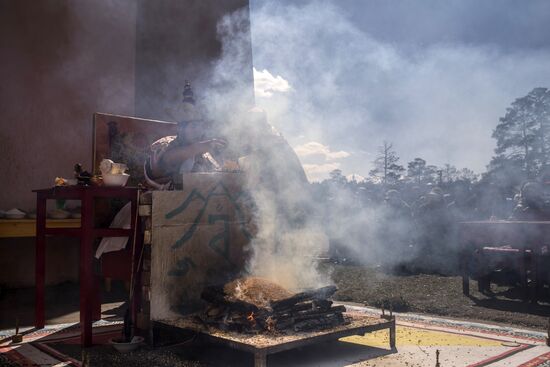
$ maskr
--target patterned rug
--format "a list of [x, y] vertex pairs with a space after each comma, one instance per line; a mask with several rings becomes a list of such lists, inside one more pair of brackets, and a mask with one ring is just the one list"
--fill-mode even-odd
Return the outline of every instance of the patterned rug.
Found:
[[[67, 345], [78, 345], [80, 342], [80, 331], [79, 324], [61, 324], [48, 326], [43, 329], [24, 329], [19, 332], [23, 335], [23, 342], [15, 344], [11, 343], [11, 337], [15, 330], [6, 330], [0, 331], [0, 366], [81, 366], [81, 362], [62, 353], [56, 349], [56, 345], [62, 344]], [[122, 322], [112, 322], [101, 320], [93, 323], [93, 340], [94, 344], [107, 344], [111, 338], [120, 336], [122, 328]]]

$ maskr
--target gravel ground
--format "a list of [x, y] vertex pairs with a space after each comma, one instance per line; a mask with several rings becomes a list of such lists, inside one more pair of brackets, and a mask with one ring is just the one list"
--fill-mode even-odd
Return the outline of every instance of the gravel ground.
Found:
[[[182, 354], [182, 347], [178, 347], [155, 349], [143, 348], [138, 351], [121, 354], [110, 345], [98, 345], [87, 349], [90, 366], [129, 367], [201, 367], [206, 365], [196, 361], [192, 361], [186, 356]], [[79, 345], [67, 344], [59, 344], [54, 348], [71, 357], [80, 361], [82, 360], [82, 350]]]
[[[329, 272], [339, 289], [334, 298], [343, 302], [354, 302], [377, 308], [383, 306], [388, 309], [391, 303], [395, 312], [410, 312], [507, 325], [546, 331], [550, 315], [550, 299], [544, 299], [537, 305], [523, 302], [518, 289], [492, 284], [492, 295], [485, 295], [477, 292], [477, 282], [471, 281], [471, 296], [467, 297], [462, 294], [462, 285], [460, 276], [445, 276], [434, 274], [400, 274], [384, 270], [379, 267], [324, 263], [321, 267], [322, 272]], [[146, 347], [139, 351], [121, 355], [109, 345], [100, 345], [88, 349], [90, 365], [121, 367], [135, 366], [154, 367], [199, 367], [217, 364], [206, 357], [215, 354], [218, 361], [223, 353], [229, 354], [222, 360], [227, 361], [234, 360], [232, 366], [253, 365], [249, 355], [239, 354], [227, 348], [217, 348], [215, 353], [211, 347], [188, 346], [182, 348], [182, 345], [152, 350]], [[56, 349], [81, 361], [81, 350], [79, 345], [56, 345]], [[0, 359], [0, 365], [7, 362]]]
[[544, 299], [536, 305], [522, 301], [519, 289], [491, 284], [492, 295], [485, 295], [477, 292], [477, 282], [471, 280], [470, 285], [471, 294], [469, 298], [462, 294], [462, 281], [460, 276], [445, 276], [434, 274], [393, 274], [378, 267], [334, 264], [324, 264], [324, 270], [332, 272], [332, 277], [339, 289], [334, 299], [345, 302], [355, 302], [379, 308], [383, 305], [388, 309], [391, 302], [394, 310], [398, 312], [410, 312], [435, 315], [453, 318], [510, 325], [518, 327], [531, 328], [543, 331], [547, 330], [550, 314], [550, 303], [548, 299]]

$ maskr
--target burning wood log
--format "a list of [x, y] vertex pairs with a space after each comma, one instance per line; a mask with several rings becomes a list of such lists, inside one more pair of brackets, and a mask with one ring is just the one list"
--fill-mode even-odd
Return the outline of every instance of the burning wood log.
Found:
[[271, 302], [271, 308], [274, 310], [282, 310], [293, 306], [298, 303], [311, 300], [325, 300], [333, 295], [337, 290], [336, 286], [327, 286], [318, 289], [312, 290], [307, 291], [296, 294], [288, 298], [277, 301]]
[[305, 319], [314, 318], [319, 315], [323, 315], [341, 313], [345, 312], [346, 310], [345, 306], [341, 305], [339, 306], [335, 306], [330, 308], [326, 310], [316, 310], [304, 311], [300, 311], [293, 315], [293, 317], [297, 320], [301, 320]]
[[343, 324], [345, 321], [343, 316], [340, 312], [339, 314], [335, 314], [323, 315], [316, 318], [301, 321], [295, 323], [293, 327], [294, 331], [302, 331], [319, 330], [334, 327]]
[[323, 299], [313, 300], [313, 305], [315, 308], [322, 309], [327, 309], [331, 307], [333, 302], [329, 300]]
[[[318, 329], [322, 329], [324, 324], [328, 327], [335, 323], [333, 326], [345, 323], [343, 316], [343, 314], [346, 310], [344, 306], [337, 306], [324, 310], [314, 309], [306, 311], [300, 311], [287, 314], [279, 314], [275, 313], [271, 316], [274, 322], [274, 329], [279, 330], [284, 330], [292, 327], [296, 325], [303, 325], [298, 327], [298, 329], [305, 330], [311, 327], [314, 329], [316, 324]], [[322, 322], [306, 322], [312, 320], [324, 321]]]
[[202, 293], [201, 297], [210, 303], [210, 307], [206, 310], [204, 322], [209, 325], [213, 325], [225, 330], [245, 331], [249, 332], [270, 331], [284, 331], [289, 330], [298, 331], [319, 330], [336, 326], [346, 323], [343, 314], [346, 310], [344, 306], [333, 306], [331, 301], [327, 299], [338, 289], [334, 286], [328, 286], [299, 293], [293, 295], [279, 286], [264, 279], [256, 278], [250, 278], [231, 282], [222, 287], [206, 287]]

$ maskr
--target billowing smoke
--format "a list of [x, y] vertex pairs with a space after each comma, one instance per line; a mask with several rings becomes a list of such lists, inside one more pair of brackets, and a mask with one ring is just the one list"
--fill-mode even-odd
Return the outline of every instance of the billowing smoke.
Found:
[[378, 38], [359, 28], [335, 1], [310, 1], [295, 5], [267, 2], [253, 2], [251, 21], [254, 68], [255, 104], [267, 112], [267, 121], [280, 131], [298, 155], [310, 181], [321, 181], [340, 168], [345, 180], [335, 177], [326, 185], [305, 185], [285, 176], [291, 159], [279, 149], [267, 124], [245, 112], [251, 104], [244, 85], [239, 85], [242, 61], [248, 54], [248, 22], [241, 11], [223, 18], [218, 30], [224, 50], [206, 99], [212, 101], [210, 112], [232, 144], [237, 145], [245, 141], [250, 145], [239, 151], [260, 152], [268, 166], [260, 171], [263, 178], [274, 174], [277, 188], [257, 178], [248, 185], [257, 204], [258, 233], [252, 245], [254, 253], [248, 269], [252, 274], [267, 277], [294, 288], [323, 284], [327, 280], [316, 271], [315, 257], [326, 250], [329, 235], [331, 250], [337, 257], [393, 265], [422, 257], [422, 253], [430, 253], [432, 262], [440, 262], [440, 268], [453, 268], [448, 250], [454, 248], [456, 220], [492, 215], [494, 211], [483, 208], [477, 212], [457, 207], [458, 199], [478, 204], [490, 202], [495, 197], [485, 195], [491, 188], [476, 196], [459, 184], [453, 186], [451, 195], [433, 188], [438, 180], [411, 182], [400, 186], [375, 184], [349, 185], [345, 177], [360, 180], [369, 176], [378, 146], [385, 140], [394, 142], [403, 165], [419, 156], [440, 167], [448, 163], [482, 172], [493, 154], [494, 144], [491, 134], [508, 103], [541, 83], [541, 76], [549, 82], [548, 51], [524, 49], [516, 52], [488, 44], [444, 43], [416, 44], [406, 48]]
[[[550, 56], [548, 48], [506, 48], [488, 42], [456, 41], [445, 37], [446, 32], [454, 34], [451, 28], [464, 26], [456, 23], [441, 24], [440, 12], [449, 19], [476, 22], [483, 17], [485, 22], [495, 21], [493, 11], [480, 9], [477, 2], [432, 3], [412, 6], [407, 2], [399, 2], [389, 9], [380, 2], [324, 1], [286, 2], [252, 0], [252, 42], [257, 81], [256, 103], [267, 111], [270, 120], [289, 140], [294, 148], [315, 142], [334, 151], [346, 151], [350, 156], [339, 159], [328, 157], [321, 152], [315, 157], [300, 155], [311, 179], [324, 180], [334, 168], [340, 168], [347, 174], [355, 173], [367, 177], [377, 148], [384, 140], [393, 141], [404, 163], [419, 156], [438, 166], [448, 163], [482, 172], [491, 158], [495, 144], [490, 133], [511, 101], [538, 86], [550, 84], [550, 68], [546, 61]], [[385, 26], [388, 34], [370, 34], [353, 17], [361, 19], [362, 15], [349, 15], [353, 10], [372, 20], [377, 18], [377, 12], [396, 21]], [[412, 36], [416, 42], [403, 45], [395, 40], [399, 34], [413, 28], [410, 22], [414, 19], [418, 21], [426, 43]], [[523, 6], [516, 10], [530, 20], [537, 15], [540, 2], [530, 7]], [[501, 27], [503, 32], [521, 22], [517, 16]], [[289, 86], [281, 91], [280, 86], [285, 80]], [[494, 11], [502, 8], [494, 2]], [[527, 34], [533, 34], [518, 26]]]
[[[407, 163], [419, 156], [440, 167], [447, 163], [482, 173], [492, 157], [495, 144], [491, 134], [509, 104], [535, 87], [550, 84], [550, 69], [546, 61], [550, 54], [547, 48], [507, 48], [496, 44], [439, 38], [432, 34], [428, 43], [419, 42], [404, 46], [380, 34], [369, 34], [344, 8], [375, 10], [384, 6], [358, 2], [310, 1], [291, 4], [285, 2], [255, 1], [252, 14], [252, 38], [256, 86], [256, 104], [267, 111], [271, 123], [283, 132], [298, 154], [310, 179], [319, 182], [340, 168], [344, 176], [368, 177], [379, 147], [384, 140], [393, 142], [406, 174]], [[468, 185], [448, 184], [444, 192], [432, 188], [443, 180], [436, 177], [430, 180], [431, 186], [425, 181], [391, 185], [349, 185], [335, 177], [330, 184], [314, 186], [316, 202], [321, 201], [324, 225], [333, 246], [345, 252], [339, 256], [367, 262], [398, 264], [412, 259], [422, 268], [420, 251], [443, 268], [453, 268], [451, 249], [455, 249], [454, 222], [467, 219], [507, 218], [511, 213], [513, 193], [502, 194], [492, 185], [480, 185], [475, 194]], [[423, 20], [432, 25], [431, 13], [398, 3], [402, 18]], [[458, 7], [466, 14], [477, 14], [475, 2], [449, 4], [447, 13]], [[536, 14], [539, 4], [517, 10], [526, 14]], [[433, 32], [444, 32], [458, 25], [440, 25]], [[487, 12], [484, 19], [489, 23], [492, 18]], [[398, 189], [396, 193], [385, 194], [389, 189]], [[391, 28], [399, 29], [402, 25], [397, 22]]]
[[249, 94], [250, 81], [243, 77], [242, 72], [248, 72], [252, 74], [252, 70], [243, 71], [242, 66], [250, 55], [250, 37], [248, 19], [248, 9], [243, 9], [226, 16], [218, 25], [218, 33], [222, 46], [222, 56], [215, 66], [213, 75], [204, 99], [208, 104], [208, 114], [216, 124], [216, 128], [229, 142], [224, 159], [239, 159], [240, 166], [247, 171], [247, 189], [255, 204], [254, 218], [257, 228], [257, 232], [251, 244], [252, 255], [245, 271], [249, 274], [270, 279], [290, 289], [299, 289], [327, 284], [328, 280], [316, 270], [317, 257], [328, 248], [327, 238], [319, 228], [320, 224], [316, 219], [309, 192], [309, 184], [299, 161], [290, 145], [268, 122], [269, 116], [254, 107], [253, 100]]

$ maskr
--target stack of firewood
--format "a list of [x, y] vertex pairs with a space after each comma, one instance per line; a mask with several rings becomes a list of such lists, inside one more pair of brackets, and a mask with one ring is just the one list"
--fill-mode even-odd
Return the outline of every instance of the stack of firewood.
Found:
[[285, 298], [271, 301], [259, 305], [230, 297], [224, 293], [223, 287], [206, 287], [202, 293], [202, 298], [209, 303], [202, 319], [206, 324], [225, 330], [242, 332], [281, 331], [307, 331], [327, 329], [347, 323], [342, 313], [346, 311], [345, 306], [334, 306], [328, 298], [334, 294], [337, 289], [334, 285], [298, 293]]

